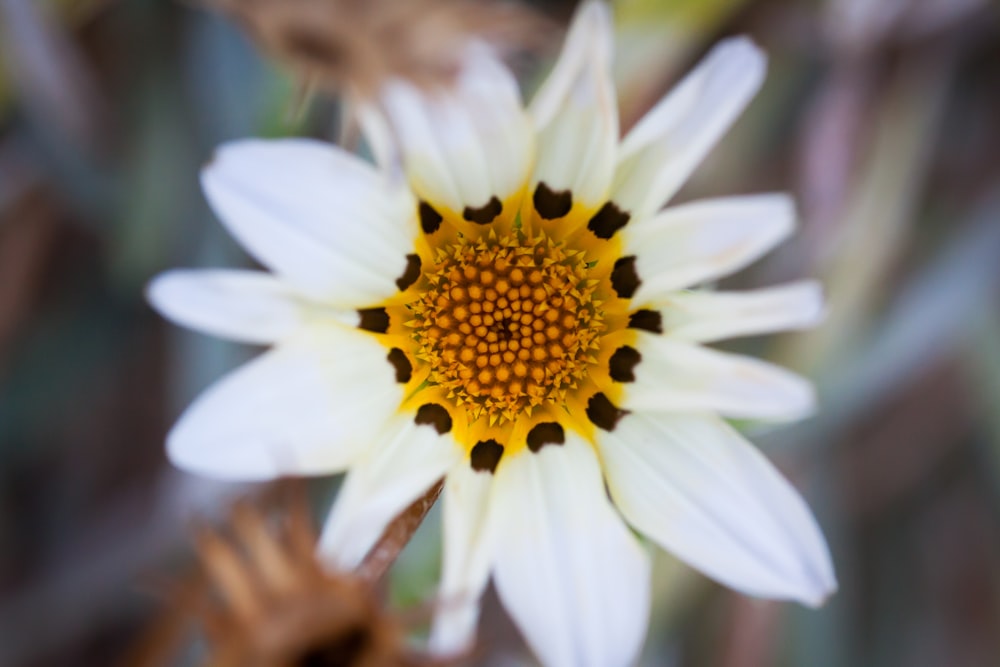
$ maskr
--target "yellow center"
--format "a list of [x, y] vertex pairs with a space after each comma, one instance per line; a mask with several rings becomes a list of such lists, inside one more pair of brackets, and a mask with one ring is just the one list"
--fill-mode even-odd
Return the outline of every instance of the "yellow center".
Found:
[[600, 300], [594, 296], [598, 281], [588, 277], [588, 266], [584, 252], [570, 249], [541, 232], [532, 235], [516, 229], [501, 237], [491, 233], [475, 241], [460, 238], [438, 250], [434, 268], [425, 274], [426, 284], [418, 299], [408, 304], [417, 358], [429, 364], [429, 382], [444, 389], [456, 405], [464, 406], [472, 421], [486, 416], [491, 424], [502, 424], [519, 416], [530, 416], [535, 406], [564, 402], [568, 391], [574, 390], [587, 375], [604, 328]]
[[623, 257], [621, 242], [613, 233], [627, 221], [626, 215], [570, 200], [569, 192], [553, 193], [540, 183], [533, 194], [521, 190], [502, 202], [496, 196], [485, 206], [458, 212], [421, 200], [416, 217], [421, 233], [396, 283], [401, 292], [377, 307], [361, 310], [359, 327], [379, 335], [399, 383], [406, 384], [400, 409], [421, 425], [431, 425], [465, 447], [475, 470], [493, 470], [499, 459], [550, 443], [561, 443], [567, 430], [591, 439], [595, 428], [611, 428], [619, 412], [615, 407], [635, 356], [630, 296], [638, 282], [632, 257]]

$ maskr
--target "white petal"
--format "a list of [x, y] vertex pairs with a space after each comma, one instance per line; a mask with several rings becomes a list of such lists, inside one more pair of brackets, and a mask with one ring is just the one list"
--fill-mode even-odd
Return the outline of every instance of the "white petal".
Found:
[[286, 475], [324, 474], [344, 470], [371, 442], [386, 418], [397, 409], [403, 395], [384, 347], [363, 333], [336, 326], [317, 327], [276, 347], [217, 381], [187, 409], [167, 437], [168, 456], [175, 465], [186, 470], [218, 478], [250, 480], [271, 479]]
[[609, 9], [603, 2], [589, 1], [580, 7], [568, 33], [561, 55], [552, 72], [532, 102], [531, 111], [538, 134], [538, 157], [531, 186], [543, 181], [552, 191], [572, 191], [573, 201], [596, 206], [605, 201], [613, 173], [618, 134], [617, 103], [610, 69], [612, 54], [612, 29]]
[[349, 570], [358, 566], [383, 533], [390, 522], [441, 478], [462, 454], [451, 435], [440, 435], [433, 425], [416, 425], [412, 415], [399, 414], [389, 421], [377, 440], [373, 440], [363, 456], [351, 468], [324, 528], [318, 548], [323, 560], [336, 570]]
[[460, 213], [467, 207], [478, 208], [488, 203], [494, 195], [502, 202], [522, 186], [526, 178], [532, 150], [532, 138], [527, 116], [522, 107], [517, 86], [510, 72], [482, 45], [471, 45], [454, 90], [427, 93], [406, 82], [394, 80], [383, 89], [382, 101], [390, 124], [401, 144], [407, 175], [415, 192], [434, 206], [443, 206]]
[[644, 332], [638, 332], [636, 345], [642, 360], [632, 368], [634, 380], [623, 384], [622, 407], [630, 410], [664, 412], [717, 412], [729, 417], [777, 420], [791, 420], [803, 418], [813, 411], [815, 402], [812, 386], [807, 380], [787, 370], [754, 358], [722, 352]]
[[159, 312], [177, 324], [234, 341], [259, 344], [270, 344], [289, 336], [302, 327], [309, 316], [320, 316], [321, 313], [349, 324], [355, 324], [356, 314], [323, 309], [305, 301], [288, 286], [270, 274], [252, 271], [228, 270], [172, 270], [157, 276], [147, 287], [147, 298]]
[[413, 253], [417, 229], [414, 219], [417, 207], [405, 188], [392, 188], [370, 165], [331, 145], [309, 140], [288, 139], [275, 141], [247, 140], [224, 145], [203, 172], [202, 182], [210, 202], [228, 229], [256, 258], [310, 297], [343, 307], [364, 307], [378, 302], [398, 292], [396, 281], [407, 269], [407, 255]]
[[696, 569], [737, 590], [755, 596], [795, 599], [809, 605], [818, 605], [837, 588], [828, 549], [812, 514], [796, 491], [755, 448], [719, 418], [687, 415], [656, 415], [637, 413], [623, 416], [612, 432], [599, 431], [598, 441], [608, 483], [614, 502], [633, 526]]
[[624, 254], [636, 256], [636, 272], [641, 282], [632, 299], [638, 304], [663, 304], [673, 297], [676, 290], [735, 272], [753, 262], [787, 237], [793, 229], [795, 216], [793, 204], [788, 196], [779, 193], [721, 198], [699, 201], [666, 209], [653, 218], [628, 226], [622, 230], [625, 246]]
[[499, 463], [491, 505], [491, 520], [496, 522], [495, 585], [503, 603], [543, 665], [577, 667], [589, 665], [608, 667], [629, 665], [635, 660], [645, 634], [649, 608], [649, 558], [608, 501], [597, 460], [591, 446], [569, 432], [564, 446], [547, 445], [537, 454], [526, 452]]
[[820, 284], [814, 281], [805, 281], [775, 287], [742, 292], [718, 292], [708, 291], [678, 292], [667, 301], [661, 310], [664, 334], [675, 339], [696, 342], [711, 342], [734, 337], [810, 328], [820, 323], [825, 315], [823, 293]]
[[736, 119], [762, 84], [766, 68], [766, 57], [746, 36], [727, 40], [717, 45], [701, 63], [639, 122], [623, 140], [614, 182], [612, 198], [621, 209], [631, 212], [633, 218], [644, 219], [664, 205], [680, 187], [708, 152]]
[[354, 109], [360, 127], [371, 151], [373, 157], [383, 172], [393, 176], [398, 175], [399, 164], [398, 166], [399, 157], [391, 130], [384, 116], [370, 102], [358, 101]]
[[488, 503], [494, 475], [484, 471], [474, 471], [464, 459], [447, 476], [443, 494], [443, 515], [444, 549], [442, 575], [435, 617], [430, 639], [430, 648], [437, 655], [445, 656], [461, 654], [470, 649], [473, 643], [480, 610], [480, 597], [487, 583], [493, 551], [487, 518]]

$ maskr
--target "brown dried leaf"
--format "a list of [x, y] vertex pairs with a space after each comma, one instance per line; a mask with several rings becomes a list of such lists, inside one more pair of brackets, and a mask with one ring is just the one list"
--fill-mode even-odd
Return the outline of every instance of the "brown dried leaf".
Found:
[[331, 91], [371, 97], [382, 82], [391, 77], [402, 77], [423, 86], [447, 85], [458, 70], [463, 48], [471, 39], [484, 40], [505, 53], [536, 48], [542, 45], [547, 26], [539, 16], [521, 5], [495, 2], [472, 3], [466, 0], [257, 0], [205, 0], [211, 6], [233, 17], [250, 33], [262, 50], [289, 66], [306, 89], [316, 86]]

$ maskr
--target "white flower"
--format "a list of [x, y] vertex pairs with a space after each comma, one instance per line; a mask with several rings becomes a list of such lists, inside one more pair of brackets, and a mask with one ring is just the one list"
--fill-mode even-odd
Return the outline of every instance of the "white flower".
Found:
[[391, 519], [444, 476], [444, 567], [432, 645], [444, 654], [468, 646], [478, 618], [478, 599], [491, 575], [503, 603], [540, 659], [550, 665], [624, 665], [635, 659], [645, 633], [649, 585], [649, 558], [628, 525], [707, 575], [746, 594], [818, 604], [837, 587], [826, 544], [805, 503], [763, 456], [720, 417], [792, 420], [810, 412], [814, 398], [808, 382], [770, 364], [702, 347], [723, 338], [810, 326], [823, 311], [820, 290], [807, 282], [742, 294], [688, 289], [747, 266], [793, 230], [793, 206], [785, 194], [739, 196], [662, 208], [744, 107], [764, 78], [765, 56], [744, 37], [723, 42], [620, 142], [609, 64], [612, 47], [607, 7], [588, 1], [574, 21], [560, 60], [526, 113], [510, 73], [484, 52], [473, 51], [454, 91], [430, 95], [398, 81], [383, 90], [384, 117], [369, 111], [365, 123], [379, 155], [400, 147], [408, 188], [333, 146], [306, 140], [244, 141], [224, 146], [202, 175], [207, 197], [229, 230], [270, 271], [174, 271], [155, 279], [149, 290], [152, 304], [179, 323], [231, 339], [271, 345], [272, 349], [218, 382], [189, 408], [168, 437], [169, 456], [182, 469], [223, 478], [260, 479], [350, 470], [320, 546], [339, 567], [357, 566]]

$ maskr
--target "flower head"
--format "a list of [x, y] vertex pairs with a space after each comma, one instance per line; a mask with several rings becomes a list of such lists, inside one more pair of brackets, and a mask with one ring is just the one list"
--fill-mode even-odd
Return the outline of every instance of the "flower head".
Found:
[[398, 80], [381, 89], [380, 112], [368, 111], [365, 125], [383, 162], [400, 156], [407, 181], [403, 185], [333, 147], [301, 140], [240, 142], [224, 147], [204, 172], [205, 192], [227, 227], [272, 273], [222, 271], [166, 274], [151, 285], [152, 303], [179, 322], [238, 340], [273, 344], [273, 349], [221, 381], [188, 409], [170, 435], [167, 448], [175, 463], [195, 472], [240, 479], [351, 470], [321, 538], [321, 549], [341, 568], [358, 564], [392, 518], [444, 476], [444, 600], [431, 641], [443, 653], [468, 645], [477, 621], [479, 596], [491, 575], [502, 601], [537, 654], [548, 665], [627, 665], [642, 644], [648, 608], [649, 557], [625, 522], [696, 568], [743, 593], [819, 604], [836, 586], [826, 545], [806, 505], [787, 481], [721, 417], [791, 420], [809, 413], [814, 399], [808, 382], [770, 364], [702, 347], [719, 339], [812, 325], [823, 310], [818, 287], [807, 282], [740, 294], [689, 288], [745, 267], [788, 235], [795, 217], [788, 196], [773, 194], [707, 200], [661, 209], [758, 89], [766, 67], [762, 53], [744, 37], [722, 43], [621, 141], [610, 74], [611, 30], [606, 6], [587, 1], [578, 13], [556, 66], [526, 112], [511, 74], [485, 50], [472, 48], [452, 90], [431, 94]]

